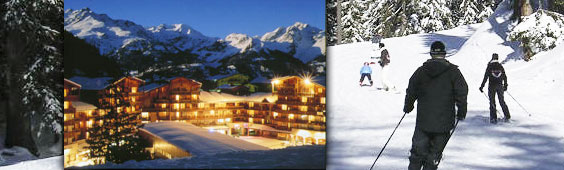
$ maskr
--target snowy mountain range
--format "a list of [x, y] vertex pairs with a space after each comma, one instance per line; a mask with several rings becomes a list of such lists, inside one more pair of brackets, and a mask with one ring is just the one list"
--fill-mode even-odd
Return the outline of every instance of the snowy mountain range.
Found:
[[325, 54], [325, 32], [322, 30], [303, 23], [297, 22], [293, 25], [286, 27], [280, 27], [272, 32], [267, 33], [261, 37], [257, 36], [253, 37], [243, 34], [233, 33], [222, 39], [206, 36], [186, 24], [176, 24], [170, 25], [162, 24], [157, 26], [145, 27], [127, 20], [112, 19], [107, 14], [98, 14], [92, 11], [88, 8], [77, 10], [67, 9], [64, 14], [64, 29], [70, 32], [77, 37], [85, 40], [99, 49], [101, 54], [119, 59], [132, 54], [136, 51], [141, 51], [144, 56], [160, 56], [164, 54], [184, 52], [197, 55], [203, 63], [207, 63], [209, 66], [216, 67], [221, 66], [220, 60], [254, 51], [255, 52], [264, 52], [267, 54], [271, 51], [277, 50], [284, 53], [287, 53], [303, 62], [305, 64], [315, 59], [320, 56], [324, 58]]

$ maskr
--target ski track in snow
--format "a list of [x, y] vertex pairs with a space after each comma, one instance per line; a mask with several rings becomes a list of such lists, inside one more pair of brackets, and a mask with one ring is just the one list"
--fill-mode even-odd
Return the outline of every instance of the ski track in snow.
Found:
[[[328, 94], [328, 169], [369, 169], [402, 115], [404, 99], [408, 81], [415, 70], [425, 61], [430, 58], [428, 54], [430, 44], [435, 40], [440, 40], [446, 43], [450, 56], [446, 59], [459, 66], [469, 86], [468, 109], [466, 120], [460, 122], [454, 135], [446, 146], [439, 169], [492, 169], [497, 170], [564, 169], [564, 106], [564, 102], [561, 98], [564, 94], [564, 70], [561, 66], [564, 62], [560, 55], [564, 53], [564, 45], [560, 45], [551, 51], [542, 53], [531, 62], [525, 62], [521, 60], [508, 59], [504, 64], [508, 76], [509, 92], [531, 113], [531, 117], [505, 92], [505, 100], [512, 116], [512, 123], [489, 124], [489, 108], [488, 99], [478, 91], [486, 65], [494, 51], [499, 53], [501, 61], [506, 56], [516, 55], [509, 45], [503, 42], [503, 34], [495, 33], [504, 26], [503, 21], [506, 17], [504, 11], [496, 11], [498, 17], [493, 19], [501, 23], [497, 25], [491, 22], [460, 27], [431, 34], [419, 34], [393, 38], [383, 40], [391, 56], [390, 77], [400, 94], [396, 94], [374, 89], [381, 86], [380, 77], [380, 66], [371, 64], [373, 71], [372, 78], [375, 83], [373, 87], [359, 87], [358, 82], [360, 78], [359, 70], [364, 62], [369, 61], [371, 44], [367, 42], [341, 45], [328, 48], [329, 72], [328, 83], [331, 89]], [[416, 109], [406, 116], [375, 166], [374, 169], [406, 169], [409, 163], [408, 157], [416, 118]], [[498, 112], [502, 114], [501, 109], [497, 103]], [[477, 42], [488, 41], [483, 44]]]

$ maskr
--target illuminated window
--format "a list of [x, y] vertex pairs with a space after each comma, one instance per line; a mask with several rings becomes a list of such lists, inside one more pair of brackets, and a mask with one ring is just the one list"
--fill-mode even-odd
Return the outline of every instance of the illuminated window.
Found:
[[64, 101], [64, 109], [68, 109], [70, 104], [68, 101]]
[[162, 117], [166, 117], [167, 115], [167, 113], [165, 112], [158, 112], [159, 115], [157, 116]]
[[204, 108], [204, 103], [198, 103], [198, 108]]
[[323, 92], [322, 88], [318, 88], [318, 93], [322, 93]]
[[186, 107], [185, 103], [181, 103], [180, 106], [181, 109], [185, 109]]
[[195, 110], [194, 114], [197, 118], [198, 115], [198, 112], [196, 111]]
[[175, 109], [179, 109], [180, 108], [180, 104], [179, 103], [175, 103], [174, 106]]
[[249, 123], [253, 123], [253, 118], [249, 118]]
[[99, 126], [102, 126], [103, 124], [103, 120], [100, 120], [99, 122]]
[[231, 118], [226, 118], [225, 121], [227, 122], [231, 122]]
[[118, 101], [115, 103], [120, 104], [120, 99], [115, 100]]
[[161, 108], [165, 109], [166, 108], [166, 104], [161, 104]]
[[198, 100], [198, 95], [194, 94], [192, 95], [192, 99], [196, 100], [197, 98]]
[[149, 115], [148, 112], [142, 112], [142, 118], [148, 118]]
[[273, 116], [275, 119], [278, 115], [278, 113], [277, 112], [273, 112]]
[[224, 123], [224, 119], [218, 119], [218, 123]]
[[132, 112], [131, 111], [130, 107], [126, 107], [126, 112], [128, 113]]
[[133, 112], [137, 111], [136, 110], [134, 106], [131, 106], [132, 113]]
[[254, 107], [254, 102], [249, 102], [249, 107]]
[[89, 120], [87, 123], [87, 128], [92, 128], [93, 126], [93, 120]]
[[123, 108], [121, 107], [117, 107], [117, 112], [119, 113], [123, 111]]
[[309, 122], [311, 122], [315, 120], [315, 116], [311, 115], [309, 115], [309, 120], [308, 118]]
[[132, 87], [131, 90], [132, 93], [137, 93], [137, 87]]
[[89, 137], [89, 132], [86, 132], [86, 139], [90, 138]]
[[261, 123], [264, 124], [265, 123], [265, 119], [261, 119]]
[[321, 97], [320, 102], [322, 104], [326, 104], [326, 98], [325, 97]]
[[131, 97], [131, 100], [134, 104], [136, 101], [135, 97]]
[[288, 109], [286, 104], [282, 104], [281, 106], [282, 110], [287, 110]]
[[307, 106], [300, 106], [300, 111], [307, 112], [308, 108]]
[[254, 110], [249, 110], [249, 114], [250, 116], [254, 116]]
[[317, 112], [317, 115], [323, 115], [323, 112]]
[[290, 120], [294, 119], [294, 114], [289, 114], [288, 117]]
[[307, 103], [307, 97], [302, 97], [302, 101], [303, 103]]
[[66, 97], [68, 92], [68, 89], [64, 89], [64, 97]]
[[210, 114], [213, 115], [215, 114], [214, 110], [210, 110]]
[[176, 112], [176, 116], [177, 118], [181, 116], [180, 115], [179, 112]]
[[176, 101], [179, 101], [180, 97], [181, 96], [177, 95], [175, 97]]
[[302, 115], [301, 118], [302, 120], [306, 120], [307, 116], [308, 115]]

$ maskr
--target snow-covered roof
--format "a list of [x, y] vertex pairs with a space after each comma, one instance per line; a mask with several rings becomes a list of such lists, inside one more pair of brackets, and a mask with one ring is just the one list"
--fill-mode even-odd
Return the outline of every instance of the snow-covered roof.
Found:
[[220, 86], [219, 85], [218, 89], [232, 89], [238, 86], [232, 86], [228, 84], [224, 84]]
[[166, 83], [150, 83], [152, 84], [148, 84], [140, 87], [140, 89], [144, 92], [146, 92], [160, 87], [164, 85], [166, 85]]
[[103, 89], [108, 85], [110, 84], [111, 77], [102, 77], [92, 78], [77, 76], [70, 78], [70, 80], [79, 84], [83, 87], [80, 88], [83, 90], [99, 90]]
[[174, 122], [169, 122], [148, 123], [141, 129], [159, 137], [168, 142], [190, 153], [195, 156], [208, 155], [212, 155], [214, 154], [238, 151], [261, 150], [269, 150], [269, 148], [232, 137], [205, 129], [188, 123], [180, 122]]
[[269, 84], [271, 83], [271, 79], [261, 76], [259, 77], [258, 77], [252, 80], [250, 83], [255, 84]]
[[81, 88], [81, 85], [77, 83], [65, 78], [64, 81], [80, 88]]
[[76, 108], [77, 113], [78, 112], [90, 110], [94, 110], [98, 108], [97, 107], [91, 104], [86, 103], [78, 101], [75, 101], [71, 102], [71, 103], [74, 108]]
[[143, 83], [145, 82], [145, 81], [136, 77], [132, 76], [127, 76], [129, 77], [123, 77], [113, 83], [114, 84], [116, 84], [123, 80], [127, 78], [132, 78], [134, 80], [139, 81]]
[[200, 101], [205, 102], [213, 103], [216, 102], [230, 102], [245, 101], [262, 102], [265, 98], [271, 103], [276, 102], [277, 96], [271, 94], [273, 93], [263, 93], [265, 92], [254, 93], [248, 96], [237, 96], [225, 93], [209, 92], [203, 91], [201, 92], [200, 93]]

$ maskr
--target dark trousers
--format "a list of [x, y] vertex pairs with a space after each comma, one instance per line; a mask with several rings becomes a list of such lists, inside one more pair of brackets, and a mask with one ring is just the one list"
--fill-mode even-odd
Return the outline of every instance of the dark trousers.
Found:
[[495, 120], [497, 119], [496, 108], [495, 95], [497, 94], [498, 96], [499, 102], [503, 111], [505, 118], [509, 119], [511, 117], [507, 106], [504, 100], [504, 90], [502, 86], [500, 85], [498, 86], [489, 86], [488, 91], [489, 99], [490, 103], [490, 119], [494, 119]]
[[361, 76], [360, 82], [361, 84], [366, 76], [370, 82], [371, 86], [373, 83], [371, 79], [371, 74], [369, 73], [362, 73]]
[[411, 154], [409, 158], [410, 162], [409, 165], [408, 170], [421, 170], [422, 167], [425, 170], [436, 170], [438, 166], [439, 161], [442, 156], [442, 152], [447, 143], [449, 138], [449, 132], [437, 133], [427, 132], [423, 131], [416, 127], [412, 140], [412, 146], [411, 151], [410, 149]]

